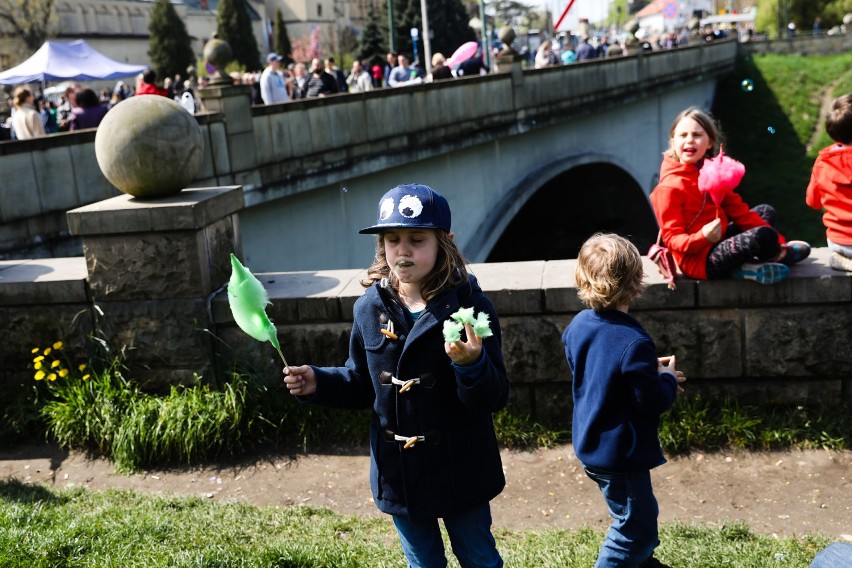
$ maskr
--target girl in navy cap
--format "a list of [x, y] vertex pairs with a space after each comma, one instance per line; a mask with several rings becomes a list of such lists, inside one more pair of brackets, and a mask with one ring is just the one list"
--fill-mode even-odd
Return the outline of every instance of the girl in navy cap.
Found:
[[[462, 567], [497, 567], [503, 565], [490, 530], [491, 518], [489, 501], [502, 491], [505, 481], [491, 414], [506, 405], [509, 387], [502, 355], [500, 328], [494, 308], [468, 270], [450, 231], [451, 215], [446, 199], [425, 185], [409, 184], [396, 187], [383, 196], [379, 204], [377, 224], [359, 232], [377, 235], [376, 256], [363, 282], [368, 291], [355, 303], [349, 357], [344, 367], [320, 368], [306, 365], [286, 368], [284, 381], [290, 393], [307, 402], [343, 408], [371, 407], [371, 489], [378, 508], [392, 516], [410, 567], [444, 567], [447, 563], [437, 518], [443, 518], [454, 552]], [[460, 341], [446, 344], [442, 335], [443, 323], [462, 307], [489, 315], [493, 335], [480, 339], [468, 324]]]

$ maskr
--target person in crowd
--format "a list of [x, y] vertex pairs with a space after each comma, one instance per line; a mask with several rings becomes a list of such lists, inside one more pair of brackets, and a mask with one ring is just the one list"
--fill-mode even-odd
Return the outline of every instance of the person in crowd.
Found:
[[597, 54], [597, 58], [606, 58], [610, 44], [609, 40], [607, 36], [602, 36], [600, 43], [596, 49]]
[[579, 44], [576, 51], [577, 61], [585, 61], [597, 58], [597, 50], [589, 43], [590, 39], [588, 35], [581, 36]]
[[535, 59], [535, 68], [538, 69], [550, 66], [556, 64], [557, 61], [552, 49], [552, 44], [550, 39], [543, 41], [536, 52]]
[[477, 52], [477, 53], [460, 63], [456, 72], [458, 77], [465, 76], [467, 77], [487, 74], [489, 70], [482, 60], [481, 54]]
[[267, 66], [263, 71], [260, 78], [260, 96], [264, 104], [273, 104], [285, 102], [290, 99], [290, 95], [288, 91], [286, 81], [281, 71], [281, 62], [284, 58], [277, 53], [271, 52], [266, 56]]
[[327, 57], [324, 61], [325, 71], [334, 78], [337, 83], [339, 92], [348, 92], [347, 77], [340, 68], [336, 66], [335, 61], [333, 57]]
[[41, 100], [40, 113], [43, 125], [47, 134], [55, 133], [59, 131], [57, 105], [51, 100]]
[[152, 69], [146, 69], [140, 76], [135, 95], [156, 95], [168, 97], [168, 92], [163, 88], [156, 84], [157, 76], [156, 72]]
[[374, 62], [370, 69], [372, 79], [372, 83], [374, 88], [381, 88], [384, 83], [384, 76], [383, 69], [379, 61], [374, 61]]
[[666, 463], [658, 438], [659, 417], [670, 408], [686, 379], [675, 367], [675, 355], [658, 358], [655, 343], [638, 321], [629, 314], [629, 306], [642, 294], [644, 273], [640, 253], [630, 241], [618, 235], [599, 233], [588, 239], [582, 246], [578, 255], [575, 277], [579, 298], [588, 308], [577, 314], [562, 334], [566, 357], [573, 376], [572, 389], [573, 401], [572, 440], [575, 453], [586, 473], [600, 488], [613, 521], [601, 546], [595, 567], [665, 567], [653, 555], [658, 544], [658, 505], [653, 493], [650, 470]]
[[423, 80], [417, 77], [416, 70], [410, 66], [408, 56], [404, 54], [399, 54], [398, 58], [397, 58], [399, 65], [392, 70], [388, 79], [389, 86], [396, 87], [420, 83]]
[[723, 137], [710, 114], [696, 107], [690, 107], [678, 114], [671, 127], [669, 148], [664, 154], [660, 172], [660, 181], [649, 197], [661, 230], [663, 243], [669, 249], [683, 274], [691, 278], [703, 280], [732, 277], [753, 280], [761, 284], [773, 284], [787, 278], [789, 266], [807, 258], [811, 247], [803, 241], [786, 242], [785, 238], [773, 228], [776, 212], [770, 205], [761, 205], [750, 210], [737, 192], [729, 191], [717, 208], [708, 193], [699, 189], [699, 174], [707, 159], [717, 155]]
[[322, 62], [318, 59], [313, 59], [311, 65], [311, 73], [307, 87], [307, 97], [325, 96], [338, 93], [340, 92], [335, 78], [325, 71]]
[[852, 93], [834, 99], [825, 119], [825, 130], [835, 143], [821, 150], [813, 166], [811, 177], [806, 193], [806, 202], [809, 207], [823, 210], [823, 223], [826, 229], [828, 247], [832, 252], [828, 262], [833, 269], [852, 272]]
[[32, 91], [25, 87], [19, 87], [15, 90], [13, 98], [15, 111], [12, 115], [11, 123], [17, 140], [24, 140], [47, 135], [40, 114], [36, 109], [35, 104], [35, 97]]
[[76, 107], [76, 96], [77, 92], [80, 88], [78, 84], [73, 84], [66, 87], [62, 97], [60, 99], [60, 103], [57, 108], [57, 114], [59, 125], [59, 131], [68, 131], [70, 127], [69, 119], [70, 119], [72, 109]]
[[96, 128], [100, 123], [109, 110], [108, 106], [101, 104], [99, 98], [92, 89], [87, 88], [80, 91], [77, 95], [77, 101], [78, 105], [72, 112], [70, 119], [70, 129], [71, 131], [89, 128]]
[[436, 52], [432, 57], [431, 63], [432, 65], [432, 70], [430, 75], [426, 79], [427, 82], [435, 81], [453, 78], [452, 70], [446, 63], [446, 58], [442, 53]]
[[113, 91], [113, 99], [110, 100], [116, 100], [117, 103], [131, 96], [131, 93], [129, 88], [124, 81], [118, 81]]
[[383, 82], [385, 87], [391, 87], [390, 80], [390, 75], [393, 70], [398, 66], [398, 54], [395, 52], [388, 52], [386, 56], [386, 64], [383, 70]]
[[292, 99], [301, 99], [307, 97], [308, 83], [310, 78], [307, 72], [307, 69], [304, 63], [299, 62], [294, 65], [292, 87]]
[[[506, 405], [510, 391], [501, 349], [501, 333], [496, 311], [468, 269], [451, 233], [451, 212], [446, 199], [427, 185], [407, 184], [394, 187], [380, 199], [376, 224], [359, 232], [377, 235], [375, 259], [362, 283], [368, 290], [355, 303], [349, 357], [344, 367], [291, 366], [284, 369], [286, 388], [304, 402], [342, 408], [372, 408], [370, 477], [373, 499], [380, 510], [392, 516], [408, 565], [422, 567], [447, 566], [438, 519], [442, 519], [460, 566], [497, 567], [503, 565], [492, 534], [490, 501], [503, 490], [505, 480], [491, 415]], [[479, 314], [477, 322], [490, 321], [490, 330], [467, 323], [454, 341], [443, 333], [446, 320], [465, 312], [472, 318], [472, 311]]]
[[373, 87], [371, 76], [363, 67], [360, 61], [356, 59], [353, 63], [351, 72], [349, 76], [346, 80], [349, 92], [355, 93], [371, 91]]
[[174, 101], [174, 90], [172, 81], [172, 77], [166, 77], [163, 82], [163, 87], [166, 92], [166, 96]]

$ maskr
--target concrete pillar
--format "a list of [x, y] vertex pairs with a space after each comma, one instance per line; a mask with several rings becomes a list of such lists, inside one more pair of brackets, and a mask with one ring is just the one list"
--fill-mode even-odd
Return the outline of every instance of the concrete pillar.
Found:
[[227, 282], [230, 276], [230, 251], [242, 257], [236, 213], [243, 208], [243, 191], [239, 186], [187, 189], [177, 194], [159, 199], [143, 200], [124, 195], [69, 211], [67, 215], [71, 234], [81, 236], [92, 298], [103, 314], [99, 323], [114, 349], [125, 349], [135, 379], [152, 386], [192, 382], [194, 372], [204, 375], [205, 380], [214, 380], [213, 332], [208, 303], [213, 294]]
[[225, 126], [231, 170], [235, 174], [234, 184], [246, 186], [260, 183], [260, 177], [257, 169], [258, 155], [255, 139], [253, 121], [250, 108], [251, 98], [251, 87], [247, 85], [213, 85], [199, 89], [198, 93], [205, 109], [210, 112], [222, 113], [225, 117]]

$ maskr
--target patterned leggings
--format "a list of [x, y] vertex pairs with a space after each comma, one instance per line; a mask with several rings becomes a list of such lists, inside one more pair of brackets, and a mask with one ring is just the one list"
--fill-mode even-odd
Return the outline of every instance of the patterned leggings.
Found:
[[[770, 226], [763, 226], [743, 231], [731, 222], [725, 233], [725, 237], [713, 246], [707, 258], [706, 267], [708, 279], [721, 279], [730, 277], [731, 273], [745, 263], [752, 262], [766, 262], [778, 256], [780, 252], [780, 246], [776, 230]], [[751, 209], [770, 225], [774, 225], [776, 218], [776, 211], [770, 205], [759, 205]]]

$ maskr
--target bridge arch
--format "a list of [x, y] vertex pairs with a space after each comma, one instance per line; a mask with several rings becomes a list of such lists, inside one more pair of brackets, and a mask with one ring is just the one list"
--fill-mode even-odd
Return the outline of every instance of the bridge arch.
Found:
[[647, 195], [626, 164], [614, 155], [592, 152], [573, 152], [533, 171], [505, 191], [501, 199], [482, 221], [465, 247], [466, 255], [474, 262], [494, 262], [575, 258], [581, 244], [588, 236], [597, 231], [611, 231], [630, 238], [644, 254], [656, 237], [657, 225]]

